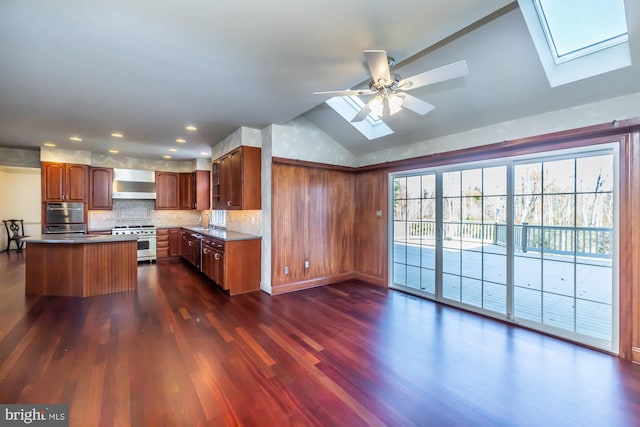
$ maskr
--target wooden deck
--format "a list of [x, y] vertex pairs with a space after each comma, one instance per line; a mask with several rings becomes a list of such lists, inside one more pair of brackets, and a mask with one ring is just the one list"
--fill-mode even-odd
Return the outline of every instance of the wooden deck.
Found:
[[[610, 342], [612, 338], [612, 284], [611, 261], [600, 258], [581, 258], [574, 269], [573, 258], [565, 255], [545, 255], [543, 259], [539, 253], [517, 251], [514, 266], [514, 314], [517, 319], [532, 322]], [[504, 247], [493, 245], [467, 244], [461, 257], [459, 251], [443, 248], [443, 296], [448, 299], [504, 315], [507, 309], [506, 294], [506, 252]], [[394, 274], [394, 282], [418, 290], [435, 294], [435, 276], [433, 272], [424, 268], [435, 266], [435, 251], [434, 246], [394, 242], [394, 262], [409, 265], [405, 273], [401, 265], [397, 265]], [[484, 276], [484, 287], [481, 280]]]
[[138, 291], [83, 299], [24, 295], [24, 256], [13, 252], [0, 254], [0, 403], [69, 403], [71, 426], [457, 426], [636, 426], [640, 418], [640, 367], [612, 356], [487, 318], [398, 292], [354, 281], [272, 297], [260, 292], [228, 297], [203, 280], [202, 276], [181, 263], [138, 266]]

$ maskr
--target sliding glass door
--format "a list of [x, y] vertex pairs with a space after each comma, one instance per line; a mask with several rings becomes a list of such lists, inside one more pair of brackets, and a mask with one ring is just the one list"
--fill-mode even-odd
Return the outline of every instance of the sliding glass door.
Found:
[[616, 289], [614, 257], [615, 253], [615, 154], [613, 148], [505, 160], [485, 164], [461, 165], [392, 175], [393, 225], [393, 249], [391, 253], [391, 277], [392, 287], [505, 319], [612, 351], [617, 351], [615, 324], [617, 310], [613, 297]]

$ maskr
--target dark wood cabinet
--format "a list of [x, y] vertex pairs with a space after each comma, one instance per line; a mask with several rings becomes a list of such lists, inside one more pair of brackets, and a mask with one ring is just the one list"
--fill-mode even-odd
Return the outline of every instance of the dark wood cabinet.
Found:
[[211, 208], [211, 175], [209, 171], [203, 170], [198, 170], [193, 172], [194, 178], [194, 187], [193, 193], [194, 209], [199, 210], [207, 210]]
[[179, 192], [179, 173], [156, 171], [156, 201], [155, 206], [157, 210], [170, 209], [176, 210], [179, 209], [179, 200], [178, 196]]
[[164, 209], [183, 210], [192, 209], [205, 210], [210, 208], [210, 171], [198, 171], [183, 173], [158, 171], [156, 174], [156, 209]]
[[213, 166], [214, 176], [214, 208], [234, 210], [241, 209], [261, 209], [261, 148], [242, 146], [215, 161]]
[[200, 264], [201, 240], [202, 236], [196, 233], [193, 233], [189, 231], [181, 230], [180, 251], [181, 256], [197, 268], [200, 269]]
[[168, 229], [168, 257], [176, 257], [180, 256], [180, 235], [181, 229]]
[[63, 201], [78, 202], [87, 202], [88, 196], [89, 181], [88, 166], [85, 165], [48, 162], [42, 162], [42, 169], [41, 179], [42, 187], [42, 202], [59, 202]]
[[89, 210], [111, 210], [112, 208], [113, 169], [109, 168], [95, 167], [89, 167]]
[[202, 248], [201, 271], [215, 283], [225, 290], [229, 290], [224, 281], [225, 263], [224, 242], [222, 242], [212, 239], [205, 238], [202, 243]]
[[222, 209], [221, 196], [221, 167], [221, 162], [219, 158], [212, 163], [211, 178], [211, 202], [214, 209]]
[[260, 290], [261, 270], [261, 239], [226, 241], [182, 229], [179, 236], [180, 246], [180, 255], [186, 260], [197, 268], [213, 282], [232, 295]]
[[224, 241], [205, 236], [202, 240], [202, 252], [201, 271], [216, 284], [233, 295], [260, 290], [261, 270], [260, 266], [261, 258], [261, 239]]
[[157, 258], [159, 260], [164, 260], [172, 258], [176, 258], [180, 256], [180, 229], [157, 228], [156, 242]]
[[194, 209], [195, 205], [194, 201], [195, 187], [194, 179], [195, 177], [194, 173], [179, 173], [179, 209]]

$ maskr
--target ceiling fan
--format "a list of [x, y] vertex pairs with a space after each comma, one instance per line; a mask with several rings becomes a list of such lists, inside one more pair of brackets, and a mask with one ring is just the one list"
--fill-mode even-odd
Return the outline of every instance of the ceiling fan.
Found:
[[314, 94], [341, 96], [375, 95], [361, 109], [350, 122], [362, 121], [371, 113], [381, 118], [394, 115], [404, 107], [420, 115], [424, 115], [433, 110], [434, 106], [405, 92], [406, 91], [452, 79], [464, 76], [468, 73], [468, 67], [466, 61], [460, 61], [403, 79], [398, 75], [390, 71], [396, 63], [384, 50], [365, 50], [364, 55], [372, 77], [369, 83], [369, 89], [362, 89], [335, 91], [314, 92]]

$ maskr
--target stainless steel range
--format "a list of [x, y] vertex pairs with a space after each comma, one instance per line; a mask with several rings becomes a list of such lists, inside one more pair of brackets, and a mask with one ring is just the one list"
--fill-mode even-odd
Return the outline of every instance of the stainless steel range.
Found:
[[156, 261], [156, 227], [152, 225], [130, 225], [122, 226], [114, 226], [112, 230], [112, 235], [119, 235], [134, 234], [138, 236], [137, 247], [137, 261]]

